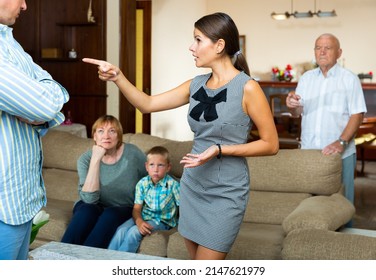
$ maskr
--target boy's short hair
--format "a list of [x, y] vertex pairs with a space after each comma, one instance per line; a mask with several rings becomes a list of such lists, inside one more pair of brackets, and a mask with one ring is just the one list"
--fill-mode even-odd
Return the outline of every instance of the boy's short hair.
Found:
[[169, 152], [165, 147], [161, 146], [154, 146], [146, 152], [147, 158], [147, 160], [149, 160], [148, 156], [151, 155], [162, 155], [164, 157], [168, 164], [170, 164], [170, 157]]

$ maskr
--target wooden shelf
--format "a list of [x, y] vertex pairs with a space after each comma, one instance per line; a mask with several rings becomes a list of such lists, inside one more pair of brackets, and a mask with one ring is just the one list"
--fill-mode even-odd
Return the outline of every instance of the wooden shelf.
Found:
[[56, 25], [61, 26], [75, 27], [78, 26], [95, 26], [98, 24], [94, 22], [95, 23], [89, 22], [57, 22]]
[[376, 83], [362, 83], [362, 86], [363, 90], [376, 90]]
[[[106, 0], [99, 0], [93, 1], [93, 9], [96, 22], [87, 22], [87, 15], [88, 1], [66, 0], [32, 0], [32, 4], [28, 6], [28, 11], [18, 18], [13, 32], [15, 37], [41, 67], [50, 73], [52, 77], [66, 88], [70, 96], [70, 100], [64, 105], [63, 110], [71, 112], [75, 122], [84, 124], [88, 131], [98, 116], [106, 114], [106, 104], [107, 100], [106, 89], [106, 84], [99, 80], [92, 66], [81, 61], [82, 57], [94, 57], [106, 60]], [[56, 55], [43, 55], [43, 49], [57, 49]], [[69, 52], [73, 48], [77, 53], [77, 58], [69, 58]]]
[[284, 82], [266, 81], [260, 81], [259, 83], [261, 87], [265, 87], [280, 88], [296, 88], [297, 84], [297, 82]]
[[38, 61], [45, 62], [74, 62], [81, 61], [81, 59], [77, 58], [73, 59], [69, 58], [40, 58], [40, 60]]
[[[263, 87], [282, 88], [296, 88], [297, 86], [297, 82], [285, 82], [267, 81], [259, 81], [260, 86]], [[362, 83], [362, 88], [365, 90], [376, 90], [376, 83]]]

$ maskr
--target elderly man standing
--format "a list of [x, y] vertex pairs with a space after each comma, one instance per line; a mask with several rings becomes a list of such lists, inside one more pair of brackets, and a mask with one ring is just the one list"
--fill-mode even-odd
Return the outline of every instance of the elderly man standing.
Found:
[[317, 38], [314, 48], [316, 62], [319, 67], [303, 74], [299, 81], [295, 92], [289, 93], [286, 100], [287, 107], [294, 116], [302, 115], [301, 145], [302, 149], [321, 149], [323, 154], [328, 155], [339, 153], [342, 155], [342, 180], [345, 187], [345, 196], [350, 202], [354, 203], [354, 173], [356, 166], [356, 149], [354, 139], [359, 126], [362, 122], [366, 107], [364, 96], [359, 78], [350, 71], [340, 66], [337, 62], [342, 53], [339, 40], [333, 34], [323, 34]]
[[31, 58], [23, 49], [13, 37], [11, 27], [15, 22], [20, 13], [27, 8], [25, 0], [0, 0], [0, 260], [27, 259], [29, 247], [32, 219], [46, 203], [45, 189], [42, 177], [42, 156], [41, 137], [46, 133], [48, 128], [56, 126], [63, 122], [64, 118], [60, 111], [69, 98], [67, 91], [59, 84], [53, 80], [49, 74], [33, 62]]

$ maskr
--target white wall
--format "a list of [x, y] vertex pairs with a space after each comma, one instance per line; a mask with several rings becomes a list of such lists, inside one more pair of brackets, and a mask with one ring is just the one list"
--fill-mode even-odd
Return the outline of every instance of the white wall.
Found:
[[[193, 0], [189, 1], [175, 0], [152, 0], [152, 94], [156, 94], [170, 89], [204, 71], [195, 67], [194, 62], [188, 49], [193, 40], [193, 25], [195, 21], [205, 14], [220, 11], [228, 13], [234, 20], [238, 27], [240, 34], [246, 35], [246, 55], [253, 76], [257, 76], [263, 79], [270, 79], [271, 68], [275, 66], [283, 67], [287, 64], [291, 64], [297, 71], [302, 64], [311, 62], [313, 58], [313, 47], [316, 37], [322, 33], [330, 32], [340, 38], [345, 66], [356, 73], [372, 71], [376, 74], [376, 61], [374, 53], [376, 49], [376, 37], [373, 30], [376, 26], [376, 0], [317, 0], [317, 9], [328, 11], [333, 9], [337, 11], [338, 17], [330, 18], [290, 19], [286, 21], [276, 21], [271, 19], [270, 15], [272, 11], [279, 12], [290, 11], [291, 5], [290, 0]], [[165, 112], [152, 114], [151, 133], [158, 136], [179, 140], [192, 140], [192, 133], [187, 123], [187, 107]], [[314, 0], [294, 0], [294, 10], [302, 11], [314, 10]]]
[[[356, 73], [372, 71], [376, 72], [376, 59], [372, 58], [376, 47], [376, 37], [372, 35], [374, 27], [376, 27], [376, 0], [317, 0], [317, 10], [330, 11], [335, 8], [338, 16], [333, 18], [320, 18], [316, 17], [301, 19], [290, 18], [284, 21], [273, 20], [270, 16], [271, 12], [283, 12], [291, 10], [291, 0], [266, 0], [262, 1], [250, 0], [207, 0], [209, 13], [220, 11], [228, 13], [234, 20], [238, 27], [240, 34], [246, 35], [246, 49], [247, 59], [253, 75], [266, 79], [270, 78], [270, 71], [273, 66], [285, 67], [288, 63], [298, 70], [302, 64], [311, 62], [313, 58], [313, 47], [315, 39], [322, 33], [333, 33], [340, 39], [342, 50], [345, 67], [350, 69]], [[305, 12], [309, 10], [314, 11], [314, 0], [294, 0], [294, 11]]]
[[[193, 43], [193, 25], [196, 20], [206, 13], [206, 2], [201, 0], [179, 1], [181, 0], [157, 0], [152, 2], [152, 94], [157, 94], [173, 88], [193, 77], [202, 71], [198, 70], [195, 66], [193, 58], [189, 50], [189, 46]], [[193, 135], [187, 122], [188, 105], [183, 107], [165, 112], [152, 113], [151, 122], [151, 134], [167, 138], [183, 140], [188, 139], [192, 139]]]

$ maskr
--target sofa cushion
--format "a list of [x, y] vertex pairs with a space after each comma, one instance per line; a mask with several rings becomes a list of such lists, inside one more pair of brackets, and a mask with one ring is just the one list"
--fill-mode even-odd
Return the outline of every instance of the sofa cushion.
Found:
[[185, 260], [189, 260], [190, 259], [189, 254], [185, 245], [184, 239], [180, 234], [179, 232], [174, 232], [169, 238], [169, 240], [167, 248], [167, 257], [170, 258]]
[[238, 259], [269, 260], [282, 259], [281, 255], [282, 245], [285, 235], [281, 225], [262, 224], [254, 223], [242, 223], [239, 233], [226, 259]]
[[44, 239], [50, 241], [60, 241], [72, 217], [73, 203], [61, 200], [53, 199], [48, 198], [47, 206], [43, 209], [50, 215], [49, 222], [39, 230], [37, 237], [39, 239]]
[[152, 234], [148, 236], [146, 236], [142, 239], [138, 253], [149, 255], [164, 257], [167, 257], [167, 248], [169, 240], [170, 235], [174, 234], [178, 230], [176, 228], [172, 228], [174, 229], [157, 231]]
[[290, 232], [284, 240], [282, 253], [283, 259], [296, 260], [376, 260], [376, 243], [374, 237], [365, 236], [353, 234], [349, 234], [319, 229], [297, 229]]
[[145, 152], [154, 146], [163, 146], [169, 150], [170, 154], [172, 167], [171, 168], [170, 174], [178, 178], [181, 178], [183, 170], [183, 166], [180, 164], [180, 160], [181, 160], [183, 156], [190, 152], [192, 147], [193, 141], [177, 141], [158, 137], [140, 133], [134, 134], [129, 133], [124, 135], [123, 136], [123, 141], [127, 143], [131, 143], [135, 145]]
[[335, 230], [345, 224], [351, 219], [355, 212], [354, 206], [341, 194], [336, 193], [331, 196], [317, 196], [304, 200], [283, 222], [283, 227], [286, 233], [295, 229], [302, 228], [318, 229]]
[[74, 202], [74, 201], [78, 200], [78, 174], [76, 171], [64, 170], [53, 168], [43, 168], [42, 172], [43, 174], [43, 178], [45, 183], [48, 200], [47, 203], [49, 203], [49, 199], [63, 200], [68, 201]]
[[342, 162], [339, 154], [327, 156], [323, 155], [320, 150], [282, 149], [277, 154], [272, 156], [250, 157], [247, 158], [250, 170], [251, 188], [253, 190], [284, 192], [299, 192], [316, 194], [321, 195], [329, 195], [338, 192], [341, 188], [341, 180]]
[[[282, 244], [285, 234], [281, 225], [260, 224], [252, 223], [242, 223], [239, 233], [231, 249], [226, 258], [230, 260], [235, 259], [281, 259], [281, 254]], [[183, 237], [177, 232], [170, 236], [167, 251], [167, 256], [170, 258], [182, 259], [186, 260], [189, 259], [189, 255], [185, 246]]]
[[263, 223], [268, 224], [276, 224], [281, 225], [284, 219], [305, 199], [311, 196], [310, 194], [306, 193], [295, 193], [273, 192], [251, 191], [250, 197], [245, 214], [244, 221], [247, 222]]
[[82, 138], [63, 131], [50, 130], [42, 139], [43, 150], [44, 158], [43, 167], [56, 168], [75, 171], [77, 170], [77, 161], [81, 154], [90, 149], [91, 149], [94, 143], [92, 139], [86, 138]]

